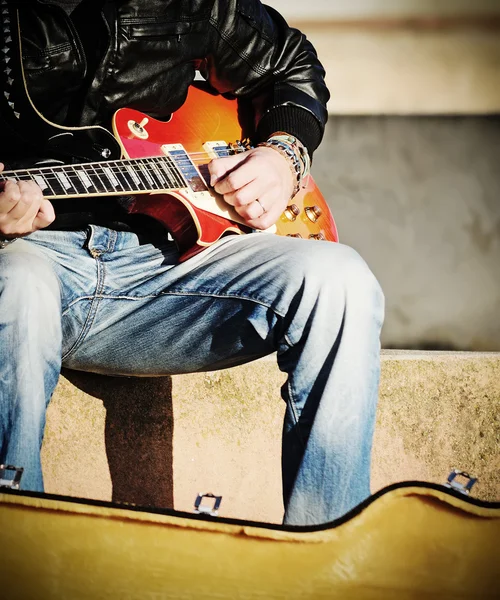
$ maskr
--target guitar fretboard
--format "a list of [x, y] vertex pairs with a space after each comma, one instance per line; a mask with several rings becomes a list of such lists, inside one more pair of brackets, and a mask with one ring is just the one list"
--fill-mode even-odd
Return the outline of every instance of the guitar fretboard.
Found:
[[165, 191], [182, 188], [187, 185], [182, 173], [183, 167], [179, 168], [172, 158], [167, 156], [149, 158], [56, 166], [44, 167], [24, 170], [6, 171], [0, 174], [0, 181], [5, 181], [11, 179], [18, 181], [33, 181], [39, 185], [43, 192], [45, 197], [49, 199], [89, 196], [132, 194], [145, 193], [158, 190]]

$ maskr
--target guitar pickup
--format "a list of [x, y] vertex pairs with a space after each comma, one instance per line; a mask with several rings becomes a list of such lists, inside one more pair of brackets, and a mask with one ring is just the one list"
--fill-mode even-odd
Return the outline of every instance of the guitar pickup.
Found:
[[184, 180], [179, 188], [185, 187], [194, 192], [203, 192], [208, 190], [207, 185], [200, 172], [192, 161], [189, 155], [181, 144], [165, 144], [161, 146], [162, 152], [173, 161], [176, 168], [180, 173]]

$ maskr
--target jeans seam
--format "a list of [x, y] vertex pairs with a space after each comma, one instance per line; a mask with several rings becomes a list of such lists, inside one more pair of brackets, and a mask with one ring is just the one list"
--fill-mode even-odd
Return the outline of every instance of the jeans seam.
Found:
[[[63, 317], [71, 307], [82, 300], [96, 299], [123, 300], [140, 301], [146, 299], [152, 299], [164, 296], [198, 296], [249, 301], [260, 305], [273, 311], [279, 317], [283, 319], [285, 315], [271, 306], [266, 302], [245, 296], [241, 296], [234, 294], [222, 294], [203, 292], [162, 292], [155, 294], [140, 296], [117, 295], [107, 294], [97, 292], [93, 295], [81, 296], [72, 301], [66, 308], [63, 313]], [[285, 334], [285, 339], [290, 346], [294, 345]]]
[[111, 232], [109, 236], [108, 246], [106, 251], [110, 253], [114, 252], [116, 244], [118, 234], [116, 230], [111, 230]]
[[[83, 342], [90, 330], [95, 319], [98, 307], [102, 298], [100, 292], [104, 284], [104, 274], [105, 270], [100, 258], [96, 256], [95, 260], [97, 271], [97, 278], [96, 291], [94, 295], [88, 297], [91, 301], [91, 305], [87, 315], [87, 317], [78, 337], [71, 348], [61, 357], [63, 361], [69, 357], [73, 353], [74, 353]], [[76, 302], [72, 302], [70, 306], [64, 311], [63, 316], [66, 314], [69, 309]]]

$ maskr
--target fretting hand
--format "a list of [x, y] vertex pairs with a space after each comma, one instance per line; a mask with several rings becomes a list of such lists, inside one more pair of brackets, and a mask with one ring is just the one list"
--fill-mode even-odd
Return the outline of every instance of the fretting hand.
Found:
[[[18, 181], [8, 180], [0, 184], [0, 237], [9, 238], [21, 237], [51, 224], [55, 218], [54, 208], [51, 203], [43, 197], [43, 193], [40, 187], [33, 181]], [[4, 165], [0, 162], [0, 172], [4, 170]]]
[[236, 211], [249, 226], [256, 229], [266, 229], [277, 221], [289, 202], [295, 187], [295, 180], [288, 161], [272, 148], [264, 147], [257, 147], [246, 152], [227, 157], [215, 159], [208, 166], [211, 177], [211, 184], [217, 193], [221, 194], [226, 202], [234, 207]]

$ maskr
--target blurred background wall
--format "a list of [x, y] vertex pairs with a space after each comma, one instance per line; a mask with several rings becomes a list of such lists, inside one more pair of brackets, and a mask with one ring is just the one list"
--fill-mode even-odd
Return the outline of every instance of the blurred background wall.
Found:
[[266, 0], [311, 39], [324, 63], [332, 96], [329, 106], [330, 117], [323, 144], [314, 157], [313, 174], [329, 203], [338, 225], [341, 240], [357, 249], [375, 272], [386, 294], [386, 319], [382, 342], [384, 347], [479, 350], [500, 350], [500, 0]]

